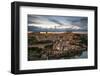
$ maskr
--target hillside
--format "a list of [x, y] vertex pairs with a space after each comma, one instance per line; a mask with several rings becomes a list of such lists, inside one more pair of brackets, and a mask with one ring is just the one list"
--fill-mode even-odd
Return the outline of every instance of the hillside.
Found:
[[84, 51], [87, 51], [87, 45], [88, 47], [87, 40], [87, 34], [85, 33], [86, 34], [82, 33], [77, 33], [68, 32], [64, 33], [28, 33], [28, 60], [40, 60], [55, 59], [67, 59], [72, 58], [77, 55], [82, 55], [80, 54]]

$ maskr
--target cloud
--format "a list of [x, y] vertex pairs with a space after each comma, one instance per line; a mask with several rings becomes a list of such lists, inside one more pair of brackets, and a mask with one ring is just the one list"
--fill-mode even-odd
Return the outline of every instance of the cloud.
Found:
[[28, 15], [28, 26], [32, 26], [30, 27], [34, 26], [38, 28], [39, 29], [49, 29], [64, 30], [87, 30], [88, 18], [86, 17], [81, 17], [67, 16], [52, 16], [38, 15]]

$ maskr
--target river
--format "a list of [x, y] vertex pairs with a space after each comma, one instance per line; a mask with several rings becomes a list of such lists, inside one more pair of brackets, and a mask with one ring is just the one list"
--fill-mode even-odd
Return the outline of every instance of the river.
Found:
[[72, 58], [78, 59], [76, 58], [88, 58], [88, 52], [87, 51], [83, 51], [81, 55], [77, 55]]

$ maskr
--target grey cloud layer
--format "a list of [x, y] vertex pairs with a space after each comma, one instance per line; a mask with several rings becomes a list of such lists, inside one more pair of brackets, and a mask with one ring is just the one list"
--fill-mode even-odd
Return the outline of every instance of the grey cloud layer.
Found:
[[[47, 25], [48, 26], [48, 25], [50, 26], [54, 24], [54, 25], [59, 25], [60, 27], [63, 27], [63, 26], [66, 28], [66, 27], [68, 27], [68, 26], [72, 26], [72, 28], [67, 28], [68, 30], [84, 30], [87, 31], [87, 29], [88, 27], [87, 26], [88, 26], [88, 18], [87, 17], [77, 17], [77, 16], [74, 17], [74, 16], [45, 16], [45, 15], [28, 15], [28, 27], [31, 28], [29, 27], [29, 24], [33, 24], [33, 27], [36, 27], [36, 28], [32, 28], [32, 26], [31, 26], [32, 29], [31, 30], [33, 29], [34, 32], [34, 29], [36, 30], [37, 27], [37, 30], [42, 29], [42, 27], [40, 28], [40, 27], [34, 26], [34, 25], [39, 25], [40, 23], [41, 25]], [[58, 29], [58, 30], [61, 30], [61, 29]], [[64, 30], [64, 28], [62, 30]], [[46, 26], [45, 29], [46, 29]], [[57, 27], [56, 30], [57, 30]], [[50, 24], [52, 24], [50, 25]], [[75, 27], [77, 27], [75, 28]], [[78, 28], [78, 29], [77, 29]], [[29, 29], [30, 30], [30, 29]]]

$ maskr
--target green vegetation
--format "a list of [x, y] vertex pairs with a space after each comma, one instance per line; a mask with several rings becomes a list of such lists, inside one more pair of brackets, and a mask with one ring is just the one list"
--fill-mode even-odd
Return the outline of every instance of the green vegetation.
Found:
[[28, 60], [39, 60], [41, 55], [40, 52], [41, 54], [42, 49], [41, 49], [37, 47], [31, 47], [33, 48], [28, 48]]
[[44, 40], [35, 42], [37, 44], [41, 44], [52, 43], [52, 41], [48, 40]]
[[36, 37], [34, 36], [32, 36], [28, 38], [28, 44], [31, 45], [36, 43], [37, 41]]
[[87, 37], [86, 36], [82, 36], [80, 37], [81, 43], [82, 44], [88, 45], [87, 44]]
[[46, 45], [45, 48], [49, 49], [53, 48], [53, 44], [49, 45]]

